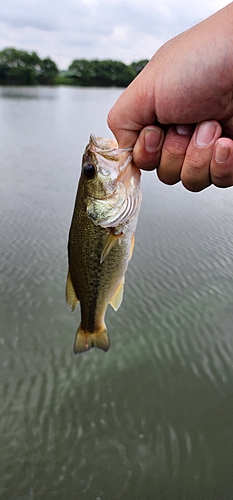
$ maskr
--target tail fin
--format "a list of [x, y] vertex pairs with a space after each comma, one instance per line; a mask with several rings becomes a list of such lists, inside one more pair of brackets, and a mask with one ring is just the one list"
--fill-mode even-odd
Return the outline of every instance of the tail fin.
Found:
[[81, 326], [78, 329], [74, 345], [74, 353], [76, 354], [88, 351], [89, 350], [94, 347], [98, 348], [106, 352], [109, 348], [110, 347], [110, 343], [108, 335], [107, 330], [106, 328], [99, 332], [94, 332], [92, 333], [84, 331]]

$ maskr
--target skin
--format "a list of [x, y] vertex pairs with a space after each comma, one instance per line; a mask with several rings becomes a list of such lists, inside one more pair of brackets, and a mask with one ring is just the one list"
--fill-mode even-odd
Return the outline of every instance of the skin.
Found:
[[175, 184], [180, 180], [187, 189], [193, 191], [201, 191], [212, 183], [221, 188], [233, 186], [233, 10], [233, 2], [226, 7], [197, 25], [171, 40], [159, 49], [145, 68], [123, 93], [110, 111], [108, 117], [108, 125], [115, 136], [120, 148], [133, 147], [133, 157], [136, 167], [146, 170], [152, 170], [156, 168], [159, 179], [166, 184]]

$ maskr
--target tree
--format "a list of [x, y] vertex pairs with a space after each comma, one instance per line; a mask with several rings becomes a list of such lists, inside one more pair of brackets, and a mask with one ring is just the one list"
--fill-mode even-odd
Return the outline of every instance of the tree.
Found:
[[128, 86], [131, 82], [140, 72], [149, 60], [143, 60], [127, 65], [120, 61], [108, 60], [96, 60], [77, 59], [73, 61], [65, 75], [58, 77], [59, 73], [56, 63], [49, 58], [41, 59], [35, 52], [29, 53], [23, 50], [18, 50], [14, 48], [7, 48], [0, 52], [0, 84], [27, 85], [43, 84], [44, 85], [52, 85], [56, 83], [64, 83], [86, 86], [109, 86], [124, 87]]
[[95, 77], [95, 73], [94, 66], [91, 61], [90, 61], [83, 59], [79, 59], [73, 61], [68, 70], [68, 75], [73, 78], [76, 84], [84, 86], [88, 86], [93, 84], [93, 78]]
[[40, 63], [40, 59], [34, 51], [30, 54], [22, 50], [18, 50], [14, 48], [7, 48], [0, 52], [0, 82], [3, 83], [15, 84], [28, 85], [32, 85], [37, 83], [37, 74], [36, 69], [39, 63]]
[[128, 85], [134, 79], [134, 74], [131, 68], [122, 62], [118, 61], [108, 60], [99, 61], [95, 60], [97, 61], [93, 61], [95, 65], [95, 85], [110, 86], [120, 86], [124, 87]]
[[55, 83], [56, 76], [58, 75], [58, 69], [54, 61], [53, 61], [48, 57], [42, 60], [41, 60], [39, 65], [40, 67], [38, 75], [38, 79], [39, 83], [47, 85], [54, 85]]
[[35, 52], [29, 53], [25, 51], [12, 48], [7, 48], [0, 52], [0, 83], [3, 84], [26, 85], [34, 85], [39, 83], [51, 85], [55, 83], [55, 79], [58, 73], [58, 69], [55, 63], [50, 58], [46, 58], [42, 60], [39, 57]]
[[128, 85], [133, 79], [135, 75], [132, 69], [128, 66], [122, 62], [110, 60], [93, 60], [89, 61], [84, 59], [80, 59], [78, 60], [74, 60], [69, 67], [68, 73], [74, 80], [77, 85], [88, 86], [120, 86], [124, 87]]

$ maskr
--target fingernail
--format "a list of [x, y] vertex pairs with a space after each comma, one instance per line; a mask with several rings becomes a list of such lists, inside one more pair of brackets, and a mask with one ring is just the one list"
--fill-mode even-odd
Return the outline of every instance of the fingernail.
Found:
[[191, 133], [193, 129], [192, 125], [188, 125], [178, 124], [176, 126], [176, 132], [180, 135], [190, 135], [190, 133]]
[[159, 145], [161, 138], [161, 130], [157, 129], [151, 129], [149, 128], [145, 130], [145, 135], [144, 139], [145, 149], [147, 152], [152, 153], [156, 151]]
[[198, 124], [196, 135], [196, 143], [200, 146], [207, 146], [211, 142], [214, 137], [216, 130], [216, 126], [211, 122], [204, 122], [199, 125]]
[[218, 143], [216, 145], [215, 154], [215, 158], [216, 162], [221, 163], [225, 163], [229, 156], [230, 152], [230, 148], [229, 148]]

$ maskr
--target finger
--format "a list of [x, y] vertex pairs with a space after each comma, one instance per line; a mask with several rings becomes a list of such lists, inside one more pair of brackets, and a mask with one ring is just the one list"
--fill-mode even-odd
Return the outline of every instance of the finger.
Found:
[[192, 136], [194, 126], [190, 125], [177, 125], [169, 127], [163, 144], [161, 157], [159, 166], [157, 172], [159, 179], [166, 184], [172, 185], [180, 181], [180, 175], [186, 152], [189, 143]]
[[211, 161], [210, 168], [210, 174], [212, 182], [215, 186], [223, 188], [229, 187], [233, 185], [233, 140], [226, 138], [220, 138], [215, 144], [213, 157]]
[[225, 137], [229, 137], [227, 138], [233, 139], [233, 116], [232, 116], [226, 120], [225, 119], [223, 123], [221, 123], [222, 129], [222, 135]]
[[221, 127], [216, 121], [212, 120], [212, 121], [203, 122], [197, 125], [188, 147], [186, 153], [182, 168], [180, 177], [183, 184], [186, 189], [196, 192], [202, 190], [211, 184], [210, 171], [210, 165], [214, 150], [214, 144], [221, 134]]
[[124, 109], [124, 105], [123, 94], [118, 100], [114, 106], [109, 112], [107, 118], [107, 122], [108, 126], [114, 135], [118, 143], [118, 148], [124, 148], [133, 147], [137, 140], [139, 132], [143, 127], [135, 121], [133, 121], [130, 115], [126, 115]]
[[120, 148], [133, 147], [136, 142], [140, 131], [145, 127], [155, 123], [156, 119], [155, 113], [154, 90], [154, 83], [153, 72], [150, 71], [151, 63], [149, 62], [148, 64], [123, 92], [118, 99], [108, 114], [107, 122], [110, 129], [115, 136]]
[[162, 129], [156, 126], [151, 126], [143, 129], [140, 134], [135, 144], [133, 152], [133, 156], [134, 164], [139, 168], [145, 170], [152, 170], [156, 168], [159, 162], [161, 151], [162, 146], [164, 138], [164, 133]]

